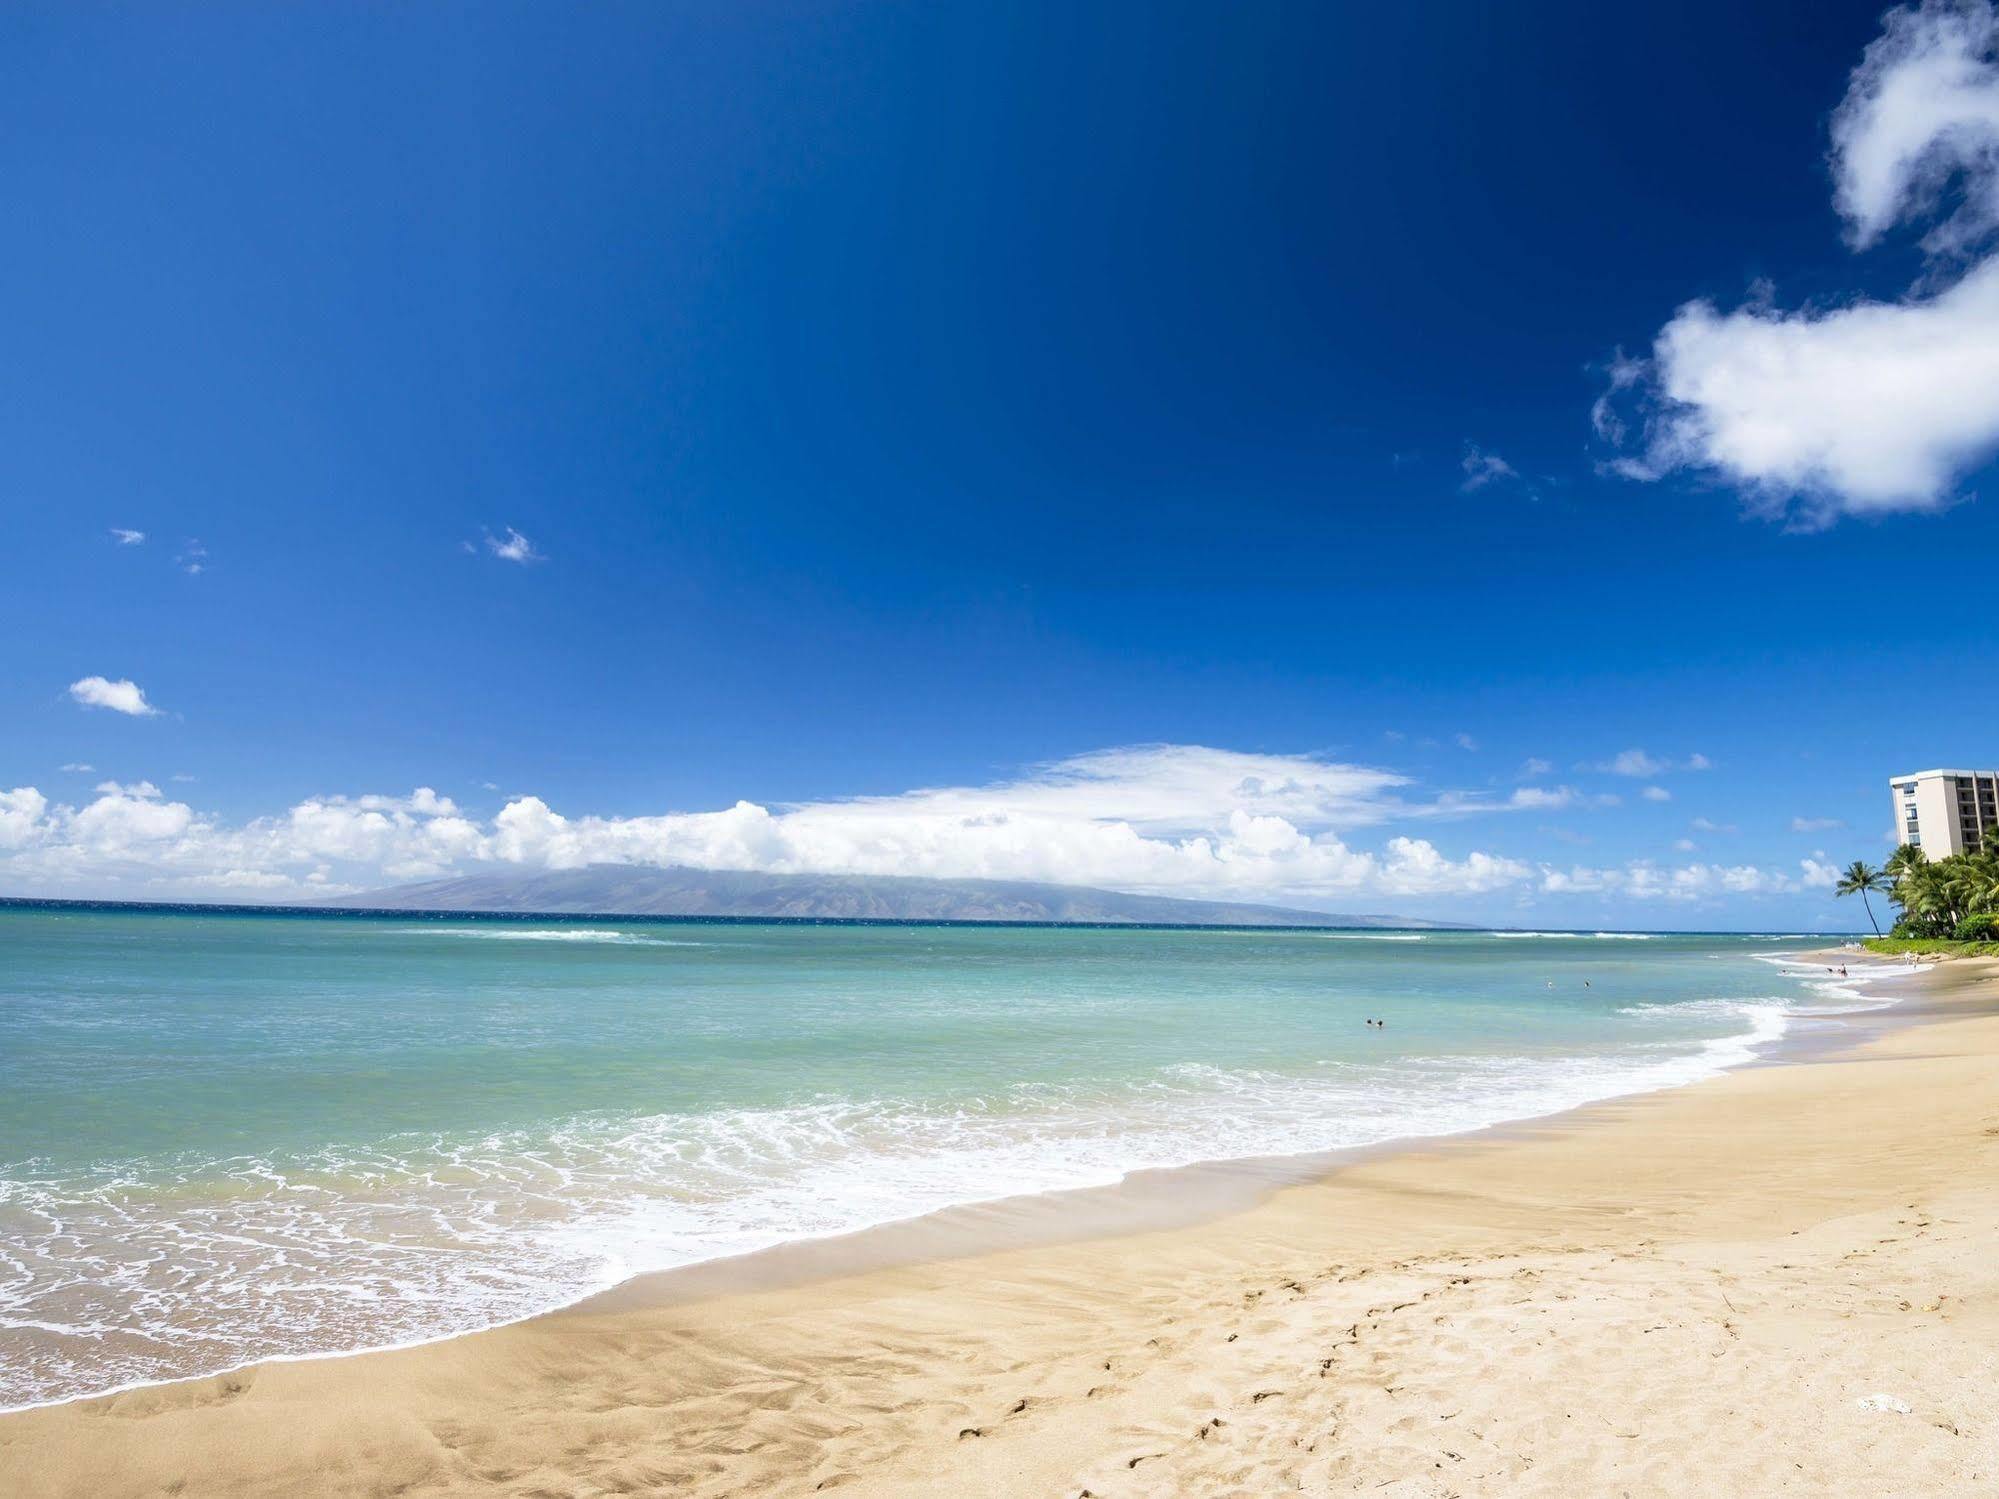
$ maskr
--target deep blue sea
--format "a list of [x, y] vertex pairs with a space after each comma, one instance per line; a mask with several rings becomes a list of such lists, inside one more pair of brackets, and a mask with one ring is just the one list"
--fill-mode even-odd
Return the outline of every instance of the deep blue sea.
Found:
[[489, 1325], [560, 1305], [635, 1274], [891, 1221], [966, 1201], [1116, 1181], [1136, 1168], [1340, 1148], [1469, 1129], [1694, 1080], [1757, 1057], [1799, 1014], [1867, 1003], [1857, 988], [1783, 959], [1815, 941], [1762, 936], [1200, 930], [331, 917], [0, 908], [0, 1408], [69, 1397], [264, 1359], [390, 1345]]

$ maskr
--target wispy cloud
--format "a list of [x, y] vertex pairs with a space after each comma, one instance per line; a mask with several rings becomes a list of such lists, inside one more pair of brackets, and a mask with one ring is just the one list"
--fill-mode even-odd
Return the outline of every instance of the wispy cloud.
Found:
[[1521, 479], [1518, 471], [1500, 455], [1467, 443], [1460, 465], [1464, 477], [1459, 487], [1461, 493], [1474, 493], [1500, 481]]
[[1796, 816], [1791, 819], [1790, 828], [1792, 832], [1801, 834], [1845, 828], [1849, 825], [1844, 820], [1826, 817], [1812, 817]]
[[1648, 801], [1663, 803], [1672, 800], [1672, 793], [1664, 787], [1654, 785], [1646, 785], [1639, 793], [1642, 798]]
[[1712, 834], [1733, 835], [1739, 831], [1736, 825], [1719, 823], [1705, 816], [1696, 816], [1689, 824], [1695, 831]]
[[1530, 757], [1522, 763], [1516, 779], [1527, 780], [1535, 779], [1551, 773], [1554, 767], [1549, 760], [1538, 757]]
[[1521, 810], [1549, 810], [1566, 808], [1575, 804], [1579, 798], [1573, 788], [1565, 786], [1547, 788], [1535, 786], [1524, 786], [1516, 789], [1508, 799], [1508, 806]]
[[1796, 874], [1782, 868], [1747, 864], [1723, 865], [1698, 862], [1674, 867], [1661, 866], [1649, 860], [1633, 860], [1620, 867], [1595, 868], [1575, 865], [1567, 870], [1544, 865], [1538, 887], [1543, 893], [1564, 895], [1598, 893], [1638, 900], [1686, 903], [1749, 896], [1792, 894], [1825, 884], [1824, 867], [1815, 860], [1800, 860]]
[[1680, 761], [1657, 757], [1642, 748], [1632, 748], [1619, 753], [1608, 760], [1584, 763], [1577, 768], [1603, 773], [1635, 778], [1648, 779], [1676, 771], [1704, 771], [1712, 768], [1712, 762], [1705, 754], [1695, 753]]
[[1459, 732], [1453, 735], [1453, 741], [1459, 748], [1469, 752], [1475, 752], [1479, 749], [1478, 741], [1470, 734], [1463, 732]]
[[60, 768], [65, 773], [87, 774], [95, 772], [95, 767], [89, 763], [77, 762], [64, 763]]
[[142, 544], [146, 539], [146, 533], [139, 530], [116, 527], [111, 527], [108, 533], [121, 545], [135, 545]]
[[[505, 536], [497, 536], [489, 530], [484, 533], [483, 544], [488, 553], [498, 559], [518, 564], [529, 564], [546, 560], [545, 555], [537, 550], [529, 539], [513, 527], [504, 527]], [[467, 550], [474, 550], [471, 544], [467, 542]]]
[[175, 560], [177, 565], [188, 575], [199, 575], [206, 570], [208, 553], [203, 543], [199, 539], [190, 538], [184, 544]]
[[70, 697], [81, 706], [106, 709], [130, 716], [157, 716], [160, 711], [148, 702], [142, 689], [130, 679], [113, 680], [93, 675], [72, 683], [67, 690]]
[[1632, 777], [1649, 777], [1661, 774], [1670, 768], [1669, 762], [1655, 758], [1642, 749], [1634, 748], [1622, 752], [1609, 760], [1587, 764], [1583, 768], [1600, 772]]

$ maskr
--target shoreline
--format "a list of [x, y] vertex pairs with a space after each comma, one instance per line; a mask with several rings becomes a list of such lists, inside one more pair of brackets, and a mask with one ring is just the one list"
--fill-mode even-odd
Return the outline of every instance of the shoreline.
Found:
[[[1699, 1077], [1564, 1104], [1551, 1110], [1438, 1132], [1402, 1134], [1369, 1143], [1290, 1153], [1207, 1159], [1129, 1169], [1116, 1180], [971, 1199], [837, 1232], [797, 1237], [748, 1251], [628, 1274], [603, 1286], [505, 1320], [398, 1341], [351, 1348], [271, 1354], [199, 1373], [135, 1381], [92, 1392], [0, 1407], [0, 1420], [236, 1376], [266, 1366], [316, 1363], [405, 1353], [504, 1331], [547, 1318], [636, 1305], [671, 1305], [751, 1290], [784, 1288], [878, 1269], [1199, 1225], [1252, 1209], [1276, 1193], [1323, 1178], [1348, 1166], [1449, 1141], [1503, 1137], [1509, 1131], [1576, 1121], [1594, 1109], [1699, 1085], [1741, 1070], [1782, 1065], [1857, 1042], [1840, 1031], [1867, 1016], [1882, 1024], [1915, 1023], [1911, 994], [1895, 994], [1845, 1010], [1792, 1012], [1778, 1038], [1760, 1043], [1751, 1033], [1706, 1044], [1742, 1044], [1753, 1054]], [[1757, 956], [1781, 968], [1860, 964], [1852, 985], [1919, 978], [1940, 960], [1918, 963], [1837, 947]]]
[[[1927, 1050], [1910, 1039], [1969, 1026], [1992, 1032], [1994, 965], [1965, 961], [1909, 979], [1905, 1004], [1847, 1015], [1854, 1045], [1832, 1048], [1823, 1059], [1752, 1064], [1691, 1085], [1605, 1100], [1553, 1115], [1454, 1136], [1401, 1141], [1349, 1154], [1317, 1180], [1263, 1182], [1251, 1201], [1170, 1224], [1131, 1223], [1109, 1230], [1043, 1195], [1041, 1216], [1062, 1233], [998, 1245], [984, 1235], [1021, 1222], [981, 1221], [961, 1253], [946, 1253], [933, 1224], [906, 1247], [919, 1254], [883, 1257], [882, 1228], [639, 1277], [566, 1308], [500, 1327], [397, 1350], [256, 1364], [234, 1371], [0, 1416], [0, 1476], [16, 1473], [14, 1488], [23, 1493], [155, 1492], [174, 1462], [193, 1463], [191, 1492], [283, 1492], [306, 1484], [287, 1464], [286, 1430], [300, 1426], [350, 1452], [357, 1433], [379, 1432], [381, 1391], [406, 1390], [418, 1410], [452, 1409], [447, 1426], [500, 1408], [546, 1416], [573, 1403], [566, 1387], [590, 1388], [608, 1360], [626, 1384], [643, 1370], [624, 1366], [644, 1349], [699, 1352], [708, 1371], [663, 1375], [681, 1403], [730, 1405], [728, 1385], [713, 1378], [717, 1367], [738, 1367], [723, 1349], [747, 1327], [763, 1327], [758, 1310], [810, 1308], [817, 1319], [870, 1304], [886, 1285], [921, 1302], [931, 1341], [951, 1345], [945, 1368], [980, 1353], [979, 1318], [963, 1315], [981, 1271], [1003, 1266], [1039, 1294], [1086, 1300], [1108, 1263], [1172, 1246], [1199, 1246], [1198, 1259], [1236, 1262], [1243, 1242], [1274, 1242], [1289, 1256], [1362, 1251], [1365, 1262], [1421, 1225], [1371, 1221], [1367, 1232], [1351, 1233], [1301, 1204], [1363, 1195], [1371, 1176], [1398, 1180], [1390, 1199], [1406, 1208], [1436, 1198], [1437, 1181], [1412, 1195], [1407, 1181], [1474, 1158], [1516, 1162], [1556, 1145], [1588, 1155], [1609, 1134], [1658, 1135], [1662, 1119], [1693, 1120], [1716, 1098], [1768, 1089], [1771, 1079], [1789, 1079], [1777, 1091], [1871, 1069], [1851, 1063]], [[511, 1480], [451, 1469], [429, 1438], [381, 1458], [420, 1492], [510, 1491]], [[787, 1468], [750, 1473], [760, 1464], [708, 1463], [681, 1473], [690, 1492], [809, 1491]], [[924, 1443], [890, 1451], [856, 1470], [865, 1485], [896, 1493], [893, 1475]], [[321, 1492], [376, 1492], [374, 1464], [352, 1465], [336, 1482], [312, 1485]], [[913, 1407], [953, 1405], [934, 1368], [914, 1380]], [[161, 1453], [141, 1452], [101, 1438], [138, 1427], [171, 1439]], [[1188, 1320], [1167, 1294], [1140, 1327], [1165, 1328]], [[781, 1338], [766, 1362], [800, 1379], [797, 1349]], [[876, 1240], [843, 1262], [822, 1252], [844, 1240]], [[486, 1389], [468, 1400], [439, 1393], [468, 1381]], [[427, 1423], [397, 1400], [393, 1426]], [[844, 1445], [829, 1439], [792, 1454], [796, 1461]], [[738, 1395], [739, 1417], [758, 1420], [765, 1408]], [[1004, 1219], [993, 1204], [951, 1212]], [[1038, 1492], [1042, 1489], [974, 1486], [974, 1492]], [[971, 1454], [953, 1447], [940, 1474]], [[675, 1447], [674, 1431], [653, 1438]], [[1363, 1262], [1363, 1276], [1387, 1268]]]
[[1513, 1132], [1567, 1127], [1586, 1128], [1591, 1111], [1699, 1087], [1743, 1071], [1789, 1065], [1857, 1048], [1870, 1036], [1930, 1018], [1921, 1002], [1929, 967], [1864, 953], [1822, 948], [1786, 956], [1785, 963], [1810, 966], [1828, 958], [1862, 968], [1842, 984], [1899, 983], [1897, 992], [1874, 1003], [1819, 1014], [1803, 1009], [1786, 1018], [1795, 1024], [1760, 1053], [1702, 1078], [1593, 1099], [1553, 1110], [1435, 1134], [1410, 1134], [1331, 1150], [1228, 1158], [1132, 1169], [1117, 1181], [965, 1202], [832, 1235], [794, 1239], [760, 1249], [638, 1274], [522, 1321], [644, 1306], [671, 1305], [749, 1291], [782, 1289], [874, 1270], [1209, 1224], [1251, 1209], [1288, 1188], [1308, 1185], [1352, 1166], [1459, 1141], [1504, 1140]]

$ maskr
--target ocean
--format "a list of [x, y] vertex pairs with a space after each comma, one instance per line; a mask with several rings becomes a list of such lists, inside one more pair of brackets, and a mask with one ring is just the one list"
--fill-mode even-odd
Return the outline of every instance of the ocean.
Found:
[[1110, 1183], [1137, 1169], [1328, 1150], [1469, 1130], [1700, 1079], [1765, 1054], [1803, 1016], [1871, 1004], [1860, 988], [1786, 957], [1826, 939], [1697, 935], [1003, 927], [271, 914], [0, 907], [0, 1409], [60, 1400], [257, 1361], [390, 1346], [481, 1328], [557, 1307], [636, 1275], [1006, 1196]]

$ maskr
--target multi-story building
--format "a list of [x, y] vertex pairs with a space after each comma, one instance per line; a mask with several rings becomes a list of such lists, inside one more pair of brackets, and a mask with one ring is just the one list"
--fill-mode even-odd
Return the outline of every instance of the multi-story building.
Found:
[[1893, 778], [1891, 784], [1896, 841], [1918, 844], [1932, 860], [1999, 844], [1999, 771], [1929, 770]]

